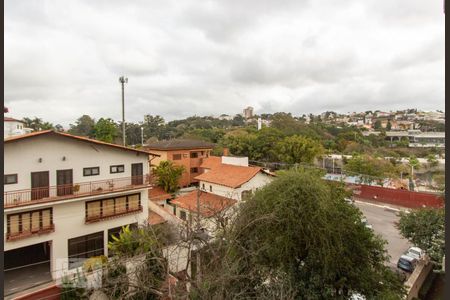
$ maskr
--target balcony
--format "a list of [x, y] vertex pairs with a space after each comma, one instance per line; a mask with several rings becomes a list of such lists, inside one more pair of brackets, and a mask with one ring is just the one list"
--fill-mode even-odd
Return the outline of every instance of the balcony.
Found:
[[105, 194], [136, 189], [149, 186], [155, 180], [148, 175], [141, 175], [139, 176], [135, 176], [105, 180], [78, 183], [28, 189], [4, 192], [4, 208], [9, 208], [23, 206], [69, 199], [88, 196]]

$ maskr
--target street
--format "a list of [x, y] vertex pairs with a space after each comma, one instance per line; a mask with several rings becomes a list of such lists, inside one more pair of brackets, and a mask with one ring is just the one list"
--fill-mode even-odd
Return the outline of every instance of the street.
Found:
[[411, 245], [406, 239], [401, 236], [394, 223], [400, 220], [396, 213], [398, 212], [387, 209], [381, 205], [372, 204], [360, 201], [355, 201], [355, 205], [359, 208], [372, 226], [375, 233], [379, 234], [389, 243], [385, 246], [390, 256], [390, 266], [396, 269], [397, 262], [399, 258]]

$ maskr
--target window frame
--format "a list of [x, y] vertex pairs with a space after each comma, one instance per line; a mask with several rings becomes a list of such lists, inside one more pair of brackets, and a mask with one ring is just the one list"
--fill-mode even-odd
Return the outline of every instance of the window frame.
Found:
[[172, 160], [182, 160], [182, 154], [173, 154], [172, 156]]
[[[18, 182], [18, 174], [16, 173], [14, 174], [5, 174], [4, 177], [4, 185], [11, 184], [17, 184]], [[16, 180], [13, 182], [7, 182], [7, 178], [11, 176], [14, 176], [12, 177]]]
[[212, 185], [210, 185], [209, 188], [210, 188], [210, 192], [212, 192]]
[[[90, 176], [96, 176], [100, 175], [100, 167], [98, 166], [96, 167], [89, 167], [83, 168], [83, 177]], [[92, 174], [92, 170], [94, 170], [97, 169], [98, 171], [98, 173], [96, 174]], [[87, 171], [90, 171], [90, 174], [87, 174]]]
[[184, 221], [188, 220], [187, 219], [187, 214], [184, 210], [180, 210], [180, 219]]
[[[108, 218], [122, 215], [130, 213], [137, 212], [142, 210], [142, 204], [141, 193], [134, 193], [134, 194], [115, 196], [117, 197], [103, 198], [85, 202], [85, 222], [88, 223], [102, 220]], [[97, 202], [100, 202], [100, 211], [99, 216], [89, 217], [88, 211], [89, 212], [88, 208], [89, 204]], [[104, 212], [105, 203], [110, 200], [114, 201], [113, 209], [113, 213], [111, 214], [104, 215], [105, 211]], [[138, 205], [138, 209], [130, 210], [130, 198], [137, 195], [139, 196]], [[126, 197], [125, 207], [125, 211], [118, 211], [118, 204], [117, 199], [121, 198]]]
[[194, 168], [190, 168], [190, 172], [193, 173], [199, 173], [198, 167], [192, 167]]
[[197, 152], [190, 152], [190, 158], [198, 158], [199, 157], [199, 153]]
[[[46, 208], [20, 212], [18, 213], [7, 214], [7, 234], [6, 232], [7, 239], [10, 237], [14, 237], [23, 235], [25, 233], [32, 235], [40, 233], [54, 228], [53, 219], [53, 207], [48, 207]], [[11, 236], [11, 223], [10, 218], [18, 215], [18, 233]], [[38, 212], [39, 212], [39, 229], [34, 231], [32, 225], [32, 214]], [[44, 228], [43, 219], [44, 211], [50, 211], [50, 224], [49, 228]], [[23, 225], [22, 216], [26, 214], [30, 215], [29, 216], [29, 230], [25, 232], [23, 230]]]
[[[124, 173], [125, 172], [125, 168], [124, 164], [120, 164], [122, 165], [111, 165], [110, 168], [110, 174]], [[113, 171], [113, 168], [116, 168], [116, 171]], [[121, 168], [121, 172], [120, 170], [119, 168]]]
[[[74, 262], [70, 259], [75, 257], [77, 259], [88, 259], [95, 256], [103, 255], [105, 254], [104, 239], [105, 239], [104, 235], [104, 231], [100, 231], [90, 234], [71, 238], [67, 240], [68, 250], [68, 269], [73, 269], [82, 266], [83, 261], [76, 261]], [[75, 254], [71, 254], [71, 249], [73, 249], [75, 244], [84, 243], [84, 251]], [[90, 241], [98, 241], [101, 246], [92, 250], [88, 250]], [[79, 252], [79, 246], [77, 250]], [[91, 256], [91, 252], [94, 252]]]

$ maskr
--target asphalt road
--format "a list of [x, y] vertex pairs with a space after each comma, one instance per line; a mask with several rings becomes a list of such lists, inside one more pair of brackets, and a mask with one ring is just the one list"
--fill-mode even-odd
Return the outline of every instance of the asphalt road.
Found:
[[381, 205], [356, 201], [355, 205], [360, 209], [367, 219], [368, 223], [372, 224], [374, 232], [380, 235], [389, 243], [385, 246], [390, 256], [390, 261], [389, 266], [395, 269], [399, 258], [411, 245], [406, 239], [401, 236], [394, 223], [400, 220], [396, 213], [398, 212], [387, 209]]

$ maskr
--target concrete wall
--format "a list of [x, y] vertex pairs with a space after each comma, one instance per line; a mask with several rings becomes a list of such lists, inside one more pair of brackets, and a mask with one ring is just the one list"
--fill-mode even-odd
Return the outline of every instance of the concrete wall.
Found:
[[12, 136], [21, 135], [26, 133], [25, 126], [25, 124], [21, 122], [13, 121], [7, 121], [5, 122], [4, 123], [4, 138], [10, 137]]
[[379, 201], [380, 202], [396, 205], [409, 208], [435, 207], [442, 207], [444, 204], [444, 199], [440, 196], [435, 194], [419, 192], [415, 192], [406, 190], [385, 188], [381, 187], [364, 185], [349, 185], [356, 189], [354, 192], [355, 196], [360, 198]]
[[425, 259], [420, 261], [411, 275], [406, 282], [405, 285], [407, 289], [407, 295], [406, 300], [411, 300], [415, 298], [418, 298], [419, 292], [423, 284], [431, 271], [433, 266], [429, 259]]

